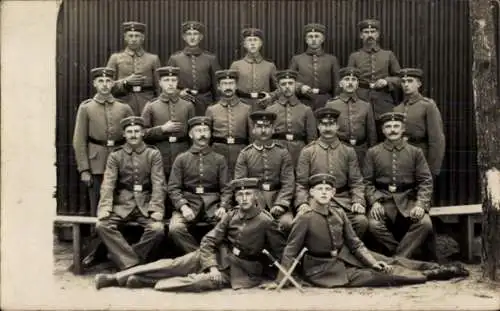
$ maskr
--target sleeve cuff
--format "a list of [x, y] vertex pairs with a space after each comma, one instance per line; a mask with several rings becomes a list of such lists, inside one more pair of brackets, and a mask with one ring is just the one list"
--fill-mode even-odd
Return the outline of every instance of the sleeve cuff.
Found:
[[176, 204], [176, 208], [179, 212], [180, 210], [183, 205], [187, 205], [188, 203], [189, 202], [185, 199], [180, 199]]

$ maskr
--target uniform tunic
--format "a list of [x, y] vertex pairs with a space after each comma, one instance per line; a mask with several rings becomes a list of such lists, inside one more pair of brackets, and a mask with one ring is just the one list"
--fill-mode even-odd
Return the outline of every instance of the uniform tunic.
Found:
[[394, 111], [406, 113], [406, 126], [405, 135], [407, 135], [409, 143], [421, 148], [426, 158], [433, 175], [439, 175], [445, 151], [445, 138], [443, 130], [443, 123], [441, 114], [435, 102], [431, 99], [424, 97], [420, 94], [416, 94], [406, 98], [401, 104], [394, 108]]
[[217, 94], [217, 81], [215, 77], [215, 72], [221, 69], [221, 67], [215, 55], [198, 47], [192, 48], [188, 47], [171, 55], [168, 61], [168, 66], [180, 67], [179, 82], [179, 87], [183, 89], [186, 88], [198, 91], [199, 92], [195, 96], [200, 102], [201, 106], [196, 106], [196, 115], [200, 116], [204, 115], [207, 107], [212, 104]]
[[[145, 121], [145, 127], [147, 128], [144, 139], [149, 142], [157, 146], [162, 155], [165, 175], [168, 178], [173, 163], [177, 155], [185, 151], [189, 148], [188, 128], [187, 121], [191, 118], [195, 116], [195, 109], [192, 103], [179, 98], [176, 96], [168, 96], [163, 93], [159, 97], [145, 106], [142, 116]], [[162, 131], [161, 126], [169, 120], [181, 122], [183, 126], [182, 130], [177, 133], [166, 133]]]
[[[159, 57], [157, 55], [146, 52], [142, 49], [134, 52], [127, 47], [125, 50], [111, 55], [106, 66], [115, 70], [117, 74], [117, 81], [115, 89], [118, 94], [123, 94], [120, 99], [129, 104], [136, 116], [140, 116], [146, 103], [154, 98], [159, 87], [157, 81], [156, 71], [161, 65]], [[124, 79], [133, 74], [142, 75], [146, 77], [140, 91], [134, 91], [133, 86], [125, 86], [123, 83]]]
[[[236, 97], [229, 99], [224, 98], [214, 105], [208, 108], [206, 112], [206, 116], [211, 117], [213, 121], [212, 130], [213, 150], [225, 156], [229, 169], [228, 173], [231, 180], [233, 177], [235, 164], [239, 153], [248, 143], [251, 134], [251, 125], [249, 117], [250, 111], [250, 107], [242, 102]], [[234, 138], [234, 142], [230, 141]]]
[[358, 157], [358, 162], [361, 166], [364, 162], [364, 157], [368, 148], [375, 145], [377, 142], [377, 132], [371, 104], [360, 99], [356, 95], [352, 95], [345, 93], [343, 93], [338, 96], [330, 100], [326, 103], [325, 107], [336, 109], [340, 112], [337, 122], [339, 128], [337, 134], [340, 140], [354, 148]]
[[316, 119], [315, 118], [311, 108], [302, 103], [294, 96], [288, 99], [282, 96], [275, 102], [266, 108], [266, 111], [276, 113], [277, 117], [274, 123], [275, 129], [275, 133], [273, 136], [277, 142], [287, 147], [287, 148], [290, 153], [294, 167], [296, 167], [300, 152], [305, 145], [316, 139], [317, 135]]

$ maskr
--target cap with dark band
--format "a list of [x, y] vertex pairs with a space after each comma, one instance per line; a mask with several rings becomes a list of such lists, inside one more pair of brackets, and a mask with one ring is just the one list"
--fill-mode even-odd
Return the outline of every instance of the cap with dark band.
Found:
[[99, 68], [94, 68], [90, 71], [92, 80], [97, 78], [100, 77], [109, 77], [113, 79], [114, 79], [116, 72], [114, 69], [105, 67], [97, 67]]
[[332, 186], [333, 187], [335, 187], [335, 178], [333, 175], [322, 173], [318, 174], [316, 174], [310, 177], [308, 181], [309, 185], [310, 189], [311, 188], [319, 184], [328, 184]]
[[203, 34], [205, 31], [205, 25], [202, 23], [198, 21], [187, 21], [183, 23], [182, 24], [182, 32], [184, 33], [188, 30], [196, 30]]
[[260, 110], [261, 111], [256, 111], [250, 114], [250, 117], [252, 121], [256, 124], [273, 124], [277, 117], [276, 113], [268, 111]]
[[276, 77], [278, 80], [283, 79], [292, 79], [296, 80], [298, 75], [298, 72], [291, 70], [281, 70], [283, 71], [279, 71], [276, 73]]
[[261, 29], [255, 28], [246, 28], [242, 30], [241, 34], [243, 38], [249, 37], [251, 36], [255, 36], [260, 38], [263, 39], [263, 32]]
[[352, 67], [344, 67], [339, 70], [340, 78], [346, 77], [347, 76], [351, 76], [359, 78], [359, 77], [361, 73], [359, 69]]
[[159, 78], [166, 76], [178, 76], [180, 72], [180, 68], [179, 67], [165, 66], [167, 67], [163, 67], [156, 69], [156, 73], [157, 72]]
[[380, 23], [378, 20], [374, 19], [366, 19], [364, 20], [359, 22], [358, 25], [359, 30], [361, 31], [367, 28], [370, 29], [380, 29]]
[[231, 181], [230, 186], [233, 191], [236, 191], [248, 189], [259, 189], [260, 180], [257, 178], [238, 178], [240, 179], [235, 179]]
[[415, 77], [421, 79], [423, 76], [423, 70], [422, 70], [418, 68], [404, 68], [402, 69], [401, 69], [398, 75], [402, 78], [405, 77]]
[[398, 121], [405, 122], [405, 115], [404, 113], [396, 112], [388, 112], [381, 115], [380, 114], [379, 120], [381, 124], [383, 124], [390, 121]]
[[325, 34], [326, 30], [326, 26], [322, 24], [316, 23], [310, 23], [306, 25], [305, 25], [303, 30], [305, 34], [309, 33], [310, 32], [319, 32], [323, 34]]
[[213, 122], [213, 121], [211, 117], [199, 116], [196, 117], [190, 118], [188, 121], [188, 128], [191, 129], [195, 126], [200, 125], [205, 125], [211, 127]]
[[323, 107], [318, 109], [314, 111], [315, 116], [319, 123], [327, 123], [332, 121], [336, 121], [339, 115], [340, 115], [340, 111], [337, 110], [332, 108], [327, 107]]
[[229, 69], [227, 70], [219, 70], [215, 72], [215, 76], [217, 80], [218, 81], [222, 79], [233, 79], [237, 80], [239, 77], [239, 73], [237, 70], [233, 70]]
[[141, 117], [136, 116], [133, 116], [122, 119], [120, 122], [120, 124], [123, 130], [128, 126], [139, 125], [142, 127], [144, 127], [145, 122], [143, 118]]
[[146, 28], [146, 24], [138, 22], [132, 21], [128, 21], [130, 22], [124, 22], [122, 25], [123, 30], [124, 32], [131, 31], [135, 31], [143, 33], [145, 33]]

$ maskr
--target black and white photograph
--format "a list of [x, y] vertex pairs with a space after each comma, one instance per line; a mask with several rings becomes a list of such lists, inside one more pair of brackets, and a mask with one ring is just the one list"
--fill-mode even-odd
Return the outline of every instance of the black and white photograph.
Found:
[[1, 79], [2, 309], [84, 310], [497, 310], [500, 306], [500, 68], [500, 0], [61, 0], [31, 1], [7, 0], [1, 2]]

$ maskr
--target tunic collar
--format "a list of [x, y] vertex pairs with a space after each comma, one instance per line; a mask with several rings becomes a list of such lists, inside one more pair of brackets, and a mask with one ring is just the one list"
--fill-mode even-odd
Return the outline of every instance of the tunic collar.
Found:
[[281, 95], [278, 100], [278, 101], [281, 105], [285, 106], [287, 102], [292, 106], [295, 106], [300, 103], [300, 102], [296, 96], [294, 95], [290, 96], [292, 97], [287, 98], [282, 95]]
[[143, 48], [142, 47], [137, 49], [136, 51], [132, 50], [128, 47], [126, 48], [125, 49], [125, 53], [126, 53], [131, 56], [136, 56], [140, 57], [144, 55], [145, 52]]
[[178, 102], [179, 98], [179, 96], [178, 92], [175, 93], [171, 95], [167, 94], [163, 92], [162, 92], [159, 97], [159, 99], [163, 102], [167, 103], [170, 102], [174, 103]]
[[422, 99], [424, 97], [418, 92], [415, 93], [405, 97], [403, 103], [411, 105]]
[[243, 219], [247, 219], [248, 220], [253, 218], [260, 214], [261, 210], [255, 203], [253, 207], [252, 207], [247, 211], [242, 211], [240, 208], [238, 212], [239, 216]]
[[183, 50], [184, 53], [188, 56], [198, 56], [202, 54], [203, 52], [203, 50], [199, 47], [192, 47], [186, 46]]
[[103, 104], [107, 102], [109, 103], [113, 103], [115, 100], [115, 99], [112, 95], [106, 96], [100, 95], [102, 94], [97, 93], [92, 99], [101, 104]]
[[329, 144], [320, 137], [318, 140], [318, 144], [324, 149], [326, 150], [329, 148], [333, 149], [337, 148], [340, 144], [340, 141], [337, 136], [334, 141]]
[[384, 148], [392, 152], [395, 148], [397, 151], [401, 151], [406, 145], [406, 142], [402, 139], [394, 143], [393, 143], [387, 139], [386, 139], [383, 144]]
[[143, 142], [134, 148], [129, 144], [127, 143], [124, 144], [123, 149], [126, 153], [131, 154], [134, 152], [138, 154], [141, 154], [146, 148], [146, 144]]
[[322, 48], [318, 49], [314, 49], [308, 48], [307, 47], [306, 54], [313, 56], [313, 55], [317, 56], [321, 56], [325, 54], [324, 50]]
[[200, 154], [205, 155], [211, 152], [212, 150], [210, 146], [201, 147], [194, 145], [192, 145], [189, 150], [190, 152], [194, 154], [197, 154], [202, 153]]
[[254, 148], [260, 151], [261, 151], [265, 148], [268, 149], [272, 149], [275, 145], [274, 141], [271, 140], [270, 143], [264, 145], [260, 145], [255, 142], [252, 145]]
[[379, 51], [380, 51], [381, 48], [380, 48], [379, 44], [375, 44], [375, 45], [368, 47], [370, 46], [364, 46], [363, 45], [362, 50], [368, 53], [375, 53]]
[[220, 102], [223, 107], [227, 107], [228, 105], [232, 107], [236, 106], [239, 102], [239, 99], [235, 96], [228, 98], [222, 98], [221, 97]]
[[356, 94], [355, 92], [351, 94], [344, 92], [339, 95], [339, 100], [340, 98], [343, 102], [347, 103], [352, 100], [353, 101], [355, 102], [359, 100], [359, 98]]
[[263, 60], [263, 58], [260, 53], [253, 56], [252, 56], [248, 54], [243, 58], [246, 62], [251, 63], [261, 63]]

